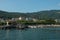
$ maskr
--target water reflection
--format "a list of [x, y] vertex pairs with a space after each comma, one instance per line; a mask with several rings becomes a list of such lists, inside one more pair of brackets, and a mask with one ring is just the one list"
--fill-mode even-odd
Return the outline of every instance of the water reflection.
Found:
[[[39, 29], [34, 29], [22, 30], [10, 29], [12, 30], [0, 30], [0, 40], [60, 40], [60, 38], [59, 34], [60, 36], [60, 29], [45, 29], [43, 28], [44, 29], [37, 28]], [[58, 32], [57, 30], [58, 30], [59, 30]]]
[[5, 37], [6, 35], [5, 40], [9, 40], [9, 31], [11, 30], [6, 30], [6, 32]]

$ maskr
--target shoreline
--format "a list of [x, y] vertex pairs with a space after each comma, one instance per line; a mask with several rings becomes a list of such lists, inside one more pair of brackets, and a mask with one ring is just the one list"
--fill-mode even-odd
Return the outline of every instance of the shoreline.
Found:
[[30, 25], [27, 27], [34, 28], [58, 28], [59, 27], [60, 29], [60, 25]]
[[0, 26], [0, 29], [23, 29], [28, 28], [26, 29], [31, 28], [60, 28], [60, 25], [26, 25], [22, 24], [24, 25], [4, 25]]

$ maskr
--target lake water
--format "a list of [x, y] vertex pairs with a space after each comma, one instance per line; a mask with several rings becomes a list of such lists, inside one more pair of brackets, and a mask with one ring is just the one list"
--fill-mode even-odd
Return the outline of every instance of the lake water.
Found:
[[0, 40], [60, 40], [60, 28], [35, 28], [37, 29], [32, 29], [20, 30], [13, 29], [9, 30], [0, 30]]

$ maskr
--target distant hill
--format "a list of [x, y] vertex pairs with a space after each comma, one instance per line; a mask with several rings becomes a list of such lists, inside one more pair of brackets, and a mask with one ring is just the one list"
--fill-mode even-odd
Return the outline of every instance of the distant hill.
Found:
[[1, 11], [0, 9], [0, 18], [13, 18], [22, 16], [23, 17], [30, 17], [40, 19], [60, 19], [60, 10], [49, 10], [36, 12], [28, 13], [23, 13], [15, 12], [11, 12]]

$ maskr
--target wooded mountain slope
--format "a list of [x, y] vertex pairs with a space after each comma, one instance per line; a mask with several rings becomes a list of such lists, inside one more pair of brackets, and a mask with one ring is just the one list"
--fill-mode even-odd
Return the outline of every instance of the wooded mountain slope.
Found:
[[36, 12], [28, 13], [23, 13], [15, 12], [11, 12], [1, 11], [0, 9], [0, 18], [14, 18], [22, 16], [23, 17], [30, 17], [40, 19], [60, 19], [60, 10], [48, 10]]

